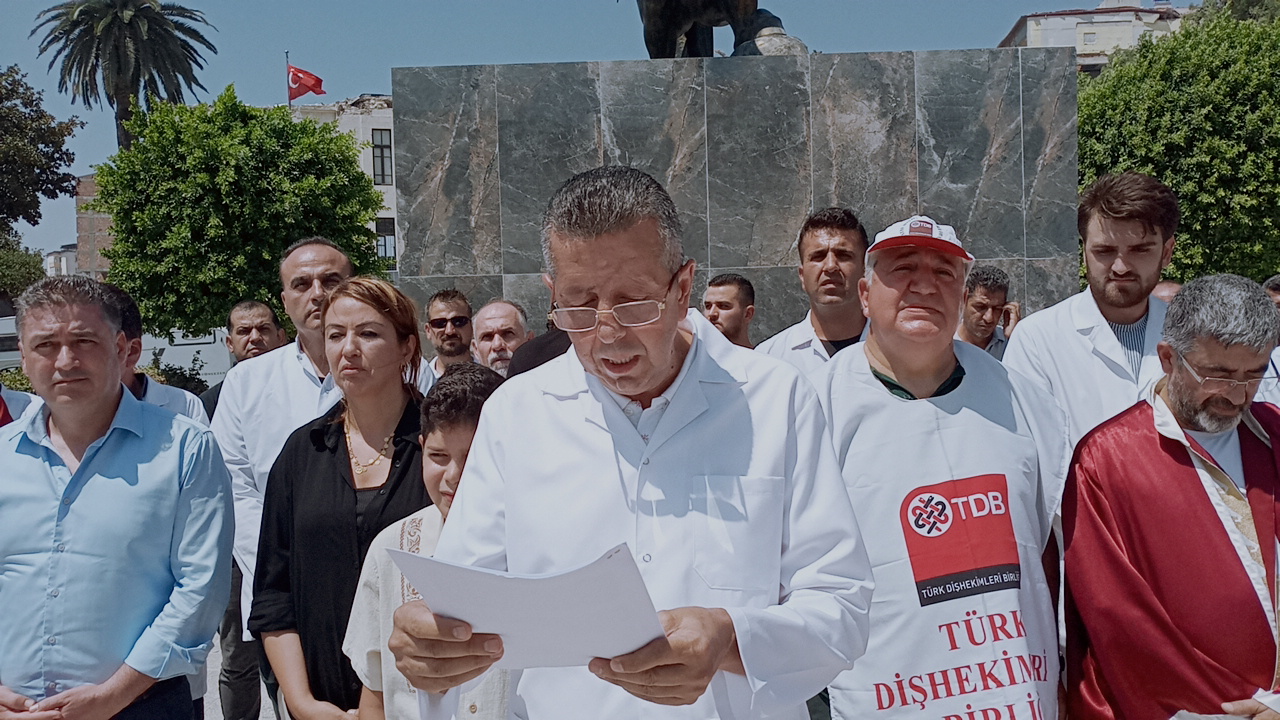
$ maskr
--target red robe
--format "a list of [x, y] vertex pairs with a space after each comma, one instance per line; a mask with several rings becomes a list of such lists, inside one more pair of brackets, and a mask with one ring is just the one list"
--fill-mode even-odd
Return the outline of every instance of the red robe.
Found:
[[[1167, 720], [1179, 710], [1221, 715], [1221, 703], [1249, 698], [1259, 689], [1273, 689], [1277, 647], [1264, 608], [1207, 494], [1186, 447], [1156, 431], [1153, 407], [1142, 401], [1086, 435], [1077, 446], [1065, 492], [1063, 514], [1065, 545], [1068, 709], [1071, 720], [1123, 718], [1127, 720]], [[1241, 422], [1239, 429], [1247, 495], [1258, 535], [1271, 597], [1275, 598], [1280, 436], [1280, 410], [1260, 403], [1250, 410], [1273, 444], [1269, 447]]]

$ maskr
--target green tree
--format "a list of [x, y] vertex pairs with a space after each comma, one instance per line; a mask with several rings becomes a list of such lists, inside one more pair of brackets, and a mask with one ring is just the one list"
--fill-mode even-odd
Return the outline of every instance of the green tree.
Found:
[[39, 45], [39, 55], [53, 50], [49, 70], [60, 61], [58, 92], [70, 91], [72, 103], [79, 101], [88, 109], [105, 102], [114, 109], [119, 147], [128, 147], [132, 140], [126, 127], [142, 92], [147, 103], [152, 95], [172, 103], [185, 103], [184, 90], [205, 89], [196, 77], [196, 69], [204, 69], [200, 46], [216, 54], [216, 48], [194, 25], [210, 25], [200, 11], [157, 0], [68, 0], [38, 13], [32, 35], [49, 26]]
[[9, 300], [18, 296], [29, 286], [45, 276], [42, 253], [22, 247], [21, 236], [12, 230], [0, 229], [0, 299]]
[[1082, 187], [1105, 173], [1134, 170], [1150, 174], [1168, 184], [1179, 197], [1182, 215], [1170, 276], [1181, 281], [1208, 273], [1231, 272], [1261, 280], [1280, 271], [1280, 24], [1239, 21], [1222, 14], [1202, 22], [1186, 24], [1179, 32], [1154, 41], [1146, 37], [1136, 48], [1117, 54], [1098, 78], [1081, 77], [1079, 96], [1079, 168]]
[[1237, 20], [1254, 20], [1262, 22], [1273, 22], [1280, 17], [1280, 0], [1205, 0], [1200, 7], [1192, 17], [1196, 20], [1216, 18], [1217, 14], [1225, 14]]
[[129, 121], [137, 141], [98, 167], [99, 196], [95, 208], [112, 215], [114, 243], [104, 254], [111, 260], [110, 279], [136, 298], [149, 331], [157, 335], [179, 330], [198, 336], [224, 324], [227, 310], [239, 300], [256, 299], [279, 307], [278, 259], [283, 249], [296, 240], [319, 234], [347, 250], [358, 272], [381, 273], [382, 264], [376, 255], [374, 234], [369, 227], [382, 205], [382, 196], [359, 166], [359, 146], [352, 135], [310, 120], [295, 122], [287, 108], [260, 109], [241, 104], [231, 86], [211, 105], [188, 106], [159, 104]]
[[76, 177], [67, 171], [75, 156], [65, 146], [66, 142], [82, 124], [76, 117], [60, 122], [42, 108], [43, 94], [27, 84], [17, 64], [0, 71], [0, 237], [5, 236], [15, 221], [21, 220], [33, 225], [39, 224], [41, 197], [53, 199], [61, 195], [73, 195], [75, 190]]

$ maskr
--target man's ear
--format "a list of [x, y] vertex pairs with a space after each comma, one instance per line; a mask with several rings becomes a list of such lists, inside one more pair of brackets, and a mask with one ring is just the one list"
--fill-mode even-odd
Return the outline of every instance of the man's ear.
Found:
[[1162, 248], [1161, 266], [1161, 270], [1168, 266], [1171, 261], [1176, 241], [1176, 236], [1171, 236], [1164, 244]]
[[755, 312], [755, 305], [748, 305], [744, 310], [743, 316], [745, 321], [749, 322], [753, 319]]
[[696, 261], [692, 259], [688, 259], [683, 267], [678, 271], [681, 275], [676, 279], [680, 294], [679, 307], [688, 308], [692, 299], [692, 287], [696, 272]]
[[[136, 370], [138, 364], [143, 350], [142, 341], [139, 337], [138, 339], [126, 339], [125, 367]], [[122, 332], [121, 337], [124, 337]]]
[[1157, 355], [1160, 361], [1163, 372], [1167, 375], [1171, 374], [1174, 368], [1176, 362], [1175, 351], [1170, 344], [1164, 341], [1160, 341], [1157, 345]]

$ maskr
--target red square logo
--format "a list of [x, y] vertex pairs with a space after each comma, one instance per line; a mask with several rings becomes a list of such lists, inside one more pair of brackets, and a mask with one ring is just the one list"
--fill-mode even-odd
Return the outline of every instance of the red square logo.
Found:
[[1020, 587], [1021, 571], [1016, 540], [1008, 505], [1007, 481], [1005, 475], [982, 475], [918, 488], [903, 500], [900, 516], [921, 606], [998, 590]]

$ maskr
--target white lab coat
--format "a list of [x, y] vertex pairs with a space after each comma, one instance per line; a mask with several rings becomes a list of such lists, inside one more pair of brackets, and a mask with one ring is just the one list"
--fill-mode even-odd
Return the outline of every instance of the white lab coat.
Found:
[[1138, 378], [1134, 377], [1122, 346], [1100, 311], [1090, 291], [1086, 290], [1020, 321], [1011, 337], [1003, 359], [1004, 364], [1035, 380], [1048, 390], [1067, 413], [1072, 446], [1097, 425], [1130, 407], [1144, 397], [1146, 389], [1164, 375], [1155, 349], [1161, 337], [1168, 304], [1154, 296], [1150, 298], [1142, 361]]
[[[243, 574], [241, 589], [241, 617], [245, 640], [253, 639], [247, 628], [253, 596], [253, 583], [266, 487], [270, 471], [286, 441], [294, 430], [324, 414], [340, 400], [342, 391], [334, 385], [332, 373], [321, 380], [296, 341], [275, 350], [240, 362], [227, 373], [213, 422], [211, 426], [231, 476], [235, 526], [233, 555]], [[420, 360], [418, 387], [424, 394], [436, 381], [424, 360]]]
[[[695, 310], [687, 316], [696, 336], [688, 365], [648, 443], [597, 379], [587, 374], [573, 351], [506, 382], [485, 405], [463, 478], [434, 557], [528, 575], [561, 571], [592, 561], [615, 544], [628, 543], [657, 609], [697, 606], [727, 608], [732, 618], [747, 676], [720, 672], [697, 703], [680, 708], [644, 702], [595, 677], [585, 667], [524, 670], [513, 707], [533, 719], [664, 718], [807, 718], [804, 702], [864, 652], [870, 591], [870, 573], [858, 526], [836, 467], [817, 395], [792, 367], [730, 343]], [[448, 717], [448, 696], [435, 709]]]
[[203, 404], [196, 395], [180, 388], [167, 385], [148, 377], [142, 401], [167, 409], [176, 414], [191, 418], [208, 426], [210, 421]]
[[837, 719], [947, 717], [1018, 718], [1050, 718], [1057, 717], [1058, 640], [1050, 588], [1041, 562], [1062, 496], [1070, 455], [1065, 414], [1045, 391], [976, 347], [956, 339], [953, 348], [966, 373], [958, 388], [940, 397], [910, 400], [894, 396], [873, 376], [862, 344], [838, 353], [820, 394], [827, 410], [834, 446], [852, 502], [861, 516], [876, 585], [867, 653], [830, 685], [832, 716]]
[[[827, 371], [827, 364], [831, 358], [824, 343], [817, 337], [812, 322], [812, 311], [810, 311], [801, 322], [787, 328], [756, 346], [755, 350], [786, 361], [800, 369], [807, 379], [816, 386], [820, 384]], [[870, 325], [869, 319], [864, 325], [860, 340], [865, 341]]]

